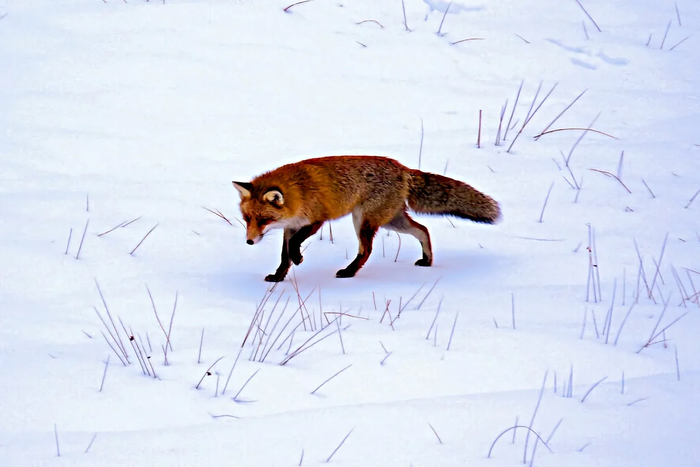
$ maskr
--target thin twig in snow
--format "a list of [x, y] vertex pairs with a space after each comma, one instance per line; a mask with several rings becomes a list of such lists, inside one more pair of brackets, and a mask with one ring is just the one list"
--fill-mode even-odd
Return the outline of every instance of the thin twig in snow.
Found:
[[471, 41], [485, 40], [484, 38], [474, 37], [472, 38], [467, 38], [452, 42], [451, 41], [451, 45], [455, 45], [461, 43]]
[[647, 189], [652, 197], [652, 198], [656, 198], [655, 195], [643, 178], [641, 180], [644, 185]]
[[101, 381], [100, 387], [98, 392], [102, 392], [104, 385], [105, 380], [109, 364], [110, 358], [110, 356], [109, 353], [105, 362], [105, 365], [102, 378]]
[[448, 352], [450, 349], [452, 340], [457, 322], [459, 315], [459, 310], [456, 314], [451, 331], [450, 336], [448, 341], [447, 350]]
[[261, 369], [257, 369], [246, 381], [233, 398], [231, 398], [235, 401], [238, 401], [238, 397], [244, 389], [253, 378], [260, 370]]
[[56, 447], [56, 456], [61, 458], [59, 441], [57, 430], [57, 426], [55, 423], [54, 426], [55, 441]]
[[452, 4], [452, 1], [450, 1], [446, 8], [439, 26], [439, 28], [437, 32], [437, 35], [442, 35], [441, 30], [446, 17]]
[[86, 222], [83, 234], [82, 235], [81, 239], [77, 253], [75, 257], [76, 260], [78, 260], [82, 249], [83, 244], [86, 234], [90, 220], [88, 219]]
[[509, 120], [504, 133], [503, 141], [506, 141], [508, 132], [511, 126], [511, 123], [517, 106], [524, 82], [524, 80], [522, 80], [518, 90], [514, 104], [511, 113]]
[[579, 0], [575, 0], [576, 2], [581, 8], [586, 15], [591, 21], [599, 32], [603, 32], [601, 30], [595, 21], [590, 15], [580, 2]]
[[325, 463], [329, 463], [332, 458], [340, 448], [345, 442], [354, 430], [354, 426], [343, 439], [340, 443], [330, 455], [326, 460]]
[[86, 454], [87, 454], [94, 442], [97, 436], [97, 432], [96, 434], [95, 432], [90, 442], [84, 452]]
[[662, 50], [665, 43], [666, 38], [671, 26], [672, 21], [669, 21], [666, 28], [665, 33], [664, 35], [660, 46], [660, 50]]
[[158, 225], [158, 222], [154, 227], [150, 229], [142, 239], [134, 248], [129, 254], [133, 256], [134, 253], [145, 240], [155, 229]]
[[586, 399], [591, 392], [600, 384], [607, 379], [607, 376], [606, 376], [600, 380], [592, 385], [589, 389], [584, 395], [581, 400], [581, 403], [585, 402]]
[[546, 197], [542, 208], [538, 223], [542, 223], [543, 221], [543, 217], [546, 207], [548, 200], [552, 190], [555, 183], [553, 182], [550, 186]]
[[689, 36], [687, 36], [671, 47], [670, 46], [669, 51], [671, 51], [675, 49], [677, 47], [683, 43], [688, 39], [691, 37]]
[[314, 394], [322, 387], [330, 381], [352, 366], [352, 364], [350, 364], [337, 372], [323, 382], [311, 392], [312, 396]]
[[428, 424], [431, 429], [435, 435], [438, 440], [440, 444], [444, 444], [443, 443], [440, 437], [434, 427], [428, 422]]
[[69, 249], [72, 236], [73, 228], [70, 228], [69, 234], [64, 255], [67, 255]]
[[196, 384], [198, 385], [193, 388], [198, 389], [199, 389], [199, 387], [207, 376], [211, 376], [211, 369], [224, 358], [223, 354], [222, 356], [216, 359], [202, 376], [202, 379], [199, 380], [199, 383]]
[[[542, 385], [539, 393], [537, 402], [531, 418], [530, 423], [528, 427], [529, 429], [526, 435], [525, 444], [523, 454], [523, 464], [525, 464], [527, 460], [527, 448], [529, 440], [530, 433], [535, 431], [532, 428], [536, 416], [543, 396], [545, 386], [547, 381], [548, 371], [546, 371], [544, 376]], [[537, 437], [541, 440], [539, 436]]]
[[634, 307], [636, 304], [636, 302], [633, 302], [621, 323], [615, 338], [613, 345], [616, 346], [617, 344], [623, 328]]
[[602, 170], [598, 169], [588, 169], [591, 171], [597, 172], [607, 176], [615, 179], [624, 187], [627, 192], [631, 194], [632, 193], [626, 185], [615, 175], [607, 171]]
[[402, 1], [402, 7], [403, 15], [405, 30], [407, 32], [411, 32], [411, 31], [408, 26], [406, 16], [405, 5], [404, 0], [400, 0]]
[[698, 195], [700, 195], [700, 188], [691, 198], [688, 203], [688, 204], [683, 208], [688, 209]]
[[283, 10], [285, 13], [289, 13], [289, 10], [294, 6], [310, 2], [313, 0], [302, 0], [295, 3], [293, 3], [284, 8]]
[[547, 130], [570, 108], [576, 103], [576, 101], [586, 93], [587, 89], [582, 92], [566, 107], [546, 126], [538, 136], [535, 136], [535, 139], [538, 139], [541, 135], [546, 134]]
[[601, 135], [606, 136], [612, 139], [619, 140], [619, 138], [604, 132], [592, 128], [570, 127], [560, 128], [544, 131], [534, 137], [536, 140], [543, 136], [549, 134], [564, 131], [584, 131], [596, 133]]
[[552, 452], [551, 448], [548, 446], [538, 433], [531, 428], [527, 426], [521, 425], [515, 425], [508, 428], [499, 434], [494, 440], [487, 454], [487, 458], [491, 458], [491, 455], [496, 444], [499, 439], [504, 435], [512, 430], [515, 430], [521, 428], [528, 430], [528, 433], [534, 434], [545, 446], [551, 452]]
[[571, 149], [568, 156], [566, 157], [566, 161], [567, 167], [569, 163], [572, 155], [577, 146], [592, 127], [600, 116], [600, 112], [593, 120], [589, 125], [586, 130], [584, 130], [580, 136], [574, 144]]

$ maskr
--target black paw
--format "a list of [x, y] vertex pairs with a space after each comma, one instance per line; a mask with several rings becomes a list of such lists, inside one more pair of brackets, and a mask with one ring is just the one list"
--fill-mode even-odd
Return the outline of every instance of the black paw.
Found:
[[336, 278], [347, 278], [354, 277], [357, 271], [353, 269], [347, 268], [339, 270], [336, 274]]
[[299, 265], [302, 263], [304, 258], [303, 257], [300, 252], [296, 254], [290, 254], [290, 259], [294, 264], [298, 266]]
[[418, 259], [415, 263], [416, 266], [429, 267], [432, 265], [432, 261], [425, 258]]
[[267, 282], [280, 282], [284, 280], [286, 274], [269, 274], [263, 279]]

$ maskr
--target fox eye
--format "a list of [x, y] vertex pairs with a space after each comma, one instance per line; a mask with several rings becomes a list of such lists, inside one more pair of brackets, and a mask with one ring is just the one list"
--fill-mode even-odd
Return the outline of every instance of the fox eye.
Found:
[[251, 216], [247, 215], [247, 214], [243, 216], [243, 218], [246, 223], [250, 223], [251, 218], [252, 217]]
[[272, 222], [272, 219], [264, 218], [262, 218], [258, 220], [258, 224], [261, 226], [264, 226]]

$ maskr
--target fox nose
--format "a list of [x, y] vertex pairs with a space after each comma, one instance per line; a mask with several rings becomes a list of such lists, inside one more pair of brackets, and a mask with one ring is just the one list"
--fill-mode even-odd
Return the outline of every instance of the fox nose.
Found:
[[245, 242], [249, 245], [254, 245], [254, 241], [250, 239], [249, 239]]

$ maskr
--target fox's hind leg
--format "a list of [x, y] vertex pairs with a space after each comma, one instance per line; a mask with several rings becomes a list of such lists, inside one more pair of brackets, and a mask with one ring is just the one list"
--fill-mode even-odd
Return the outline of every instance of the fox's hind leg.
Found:
[[372, 251], [372, 246], [374, 237], [378, 229], [378, 225], [370, 220], [370, 218], [366, 217], [360, 209], [357, 209], [352, 212], [353, 223], [358, 237], [359, 243], [358, 253], [355, 259], [345, 268], [340, 270], [336, 273], [336, 277], [341, 278], [353, 277], [357, 272], [366, 262]]
[[404, 211], [399, 211], [390, 222], [382, 226], [387, 229], [395, 231], [399, 233], [404, 233], [412, 235], [421, 243], [423, 255], [422, 258], [416, 261], [415, 265], [422, 266], [431, 266], [433, 258], [430, 236], [427, 228], [414, 220]]

